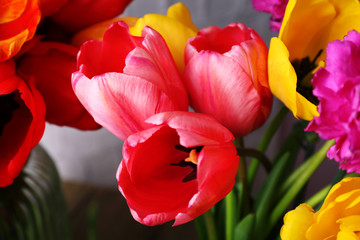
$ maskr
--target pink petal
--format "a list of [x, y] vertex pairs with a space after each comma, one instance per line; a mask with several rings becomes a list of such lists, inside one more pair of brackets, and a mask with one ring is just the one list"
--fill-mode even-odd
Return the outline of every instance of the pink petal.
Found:
[[212, 117], [204, 114], [188, 112], [183, 112], [176, 111], [172, 112], [168, 112], [160, 113], [151, 117], [146, 120], [146, 122], [151, 124], [158, 125], [166, 124], [177, 131], [177, 133], [180, 137], [180, 145], [187, 147], [193, 147], [197, 146], [206, 145], [218, 144], [224, 142], [228, 142], [233, 141], [234, 137], [230, 131], [223, 126]]
[[158, 112], [169, 111], [175, 110], [174, 106], [167, 96], [155, 85], [145, 80], [135, 76], [130, 76], [120, 73], [106, 73], [95, 77], [90, 80], [85, 76], [78, 72], [73, 73], [73, 87], [76, 94], [80, 101], [98, 123], [106, 128], [115, 135], [121, 139], [126, 139], [127, 136], [147, 128], [148, 124], [144, 123], [144, 120]]
[[215, 52], [203, 51], [191, 59], [186, 66], [184, 72], [184, 78], [185, 84], [189, 92], [191, 105], [196, 111], [208, 114], [213, 116], [226, 127], [233, 132], [235, 136], [245, 135], [255, 128], [258, 121], [263, 123], [265, 116], [262, 116], [261, 99], [252, 82], [251, 77], [236, 61], [232, 59]]

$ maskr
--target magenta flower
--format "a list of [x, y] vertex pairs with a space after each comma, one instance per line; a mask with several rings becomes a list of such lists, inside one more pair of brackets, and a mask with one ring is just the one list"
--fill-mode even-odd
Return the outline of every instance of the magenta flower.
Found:
[[198, 35], [188, 40], [185, 50], [185, 61], [186, 63], [183, 75], [186, 87], [189, 92], [191, 106], [197, 111], [211, 115], [222, 124], [226, 127], [236, 136], [244, 136], [261, 126], [267, 118], [271, 110], [272, 104], [272, 95], [269, 88], [267, 70], [267, 56], [268, 52], [267, 47], [261, 37], [252, 29], [240, 23], [233, 23], [222, 29], [216, 26], [212, 26], [202, 29]]
[[289, 0], [251, 0], [253, 5], [254, 9], [272, 14], [270, 21], [270, 29], [274, 31], [279, 32], [283, 19], [285, 11], [287, 5]]
[[229, 193], [234, 185], [239, 161], [236, 149], [232, 142], [234, 138], [231, 132], [211, 117], [200, 113], [182, 112], [166, 112], [152, 116], [146, 121], [154, 126], [153, 127], [129, 136], [123, 146], [123, 159], [118, 169], [117, 176], [120, 191], [126, 199], [134, 219], [144, 224], [152, 226], [175, 219], [174, 225], [182, 224], [192, 220], [205, 212]]
[[149, 117], [160, 112], [179, 110], [188, 111], [188, 99], [186, 91], [172, 57], [164, 40], [159, 33], [148, 27], [144, 28], [142, 37], [135, 37], [129, 34], [127, 25], [122, 21], [111, 25], [104, 35], [103, 41], [89, 41], [83, 44], [78, 56], [78, 62], [79, 70], [73, 74], [72, 79], [73, 88], [80, 101], [97, 122], [121, 139], [125, 140], [127, 136], [147, 128], [148, 124], [143, 121]]
[[320, 135], [323, 139], [335, 139], [336, 144], [330, 148], [327, 154], [330, 159], [334, 159], [340, 163], [340, 167], [350, 172], [355, 172], [360, 173], [360, 77], [360, 34], [355, 31], [350, 31], [343, 41], [337, 40], [328, 44], [327, 51], [326, 67], [318, 70], [315, 75], [312, 81], [314, 88], [313, 93], [319, 100], [318, 109], [320, 116], [313, 119], [309, 124], [306, 131], [314, 131]]

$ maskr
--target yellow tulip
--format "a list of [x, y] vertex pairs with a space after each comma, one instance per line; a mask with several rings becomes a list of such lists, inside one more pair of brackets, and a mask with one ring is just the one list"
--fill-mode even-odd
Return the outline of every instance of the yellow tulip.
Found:
[[[289, 0], [284, 17], [283, 23], [279, 35], [271, 40], [269, 51], [269, 82], [272, 93], [278, 98], [293, 112], [294, 116], [309, 120], [318, 115], [316, 108], [316, 99], [311, 95], [312, 87], [310, 83], [313, 74], [319, 66], [320, 62], [325, 60], [325, 50], [329, 42], [341, 39], [346, 35], [349, 30], [360, 30], [360, 5], [359, 0]], [[302, 71], [299, 67], [302, 61]]]
[[345, 240], [360, 240], [360, 177], [353, 177], [351, 178], [346, 178], [332, 187], [325, 200], [321, 208], [318, 212], [314, 213], [312, 207], [306, 204], [301, 204], [294, 210], [287, 213], [284, 218], [284, 223], [280, 235], [283, 240], [328, 240], [332, 239]]

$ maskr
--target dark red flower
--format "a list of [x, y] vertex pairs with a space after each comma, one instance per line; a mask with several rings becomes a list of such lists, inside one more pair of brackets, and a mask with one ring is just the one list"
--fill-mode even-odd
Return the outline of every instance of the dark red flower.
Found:
[[122, 13], [126, 7], [132, 0], [103, 0], [99, 1], [89, 0], [70, 0], [58, 11], [54, 15], [50, 16], [53, 21], [71, 31], [75, 31], [99, 22], [115, 17]]
[[37, 144], [40, 140], [43, 134], [45, 126], [45, 106], [42, 98], [40, 94], [36, 89], [32, 81], [27, 83], [15, 74], [15, 64], [11, 61], [0, 62], [0, 154], [0, 187], [9, 186], [19, 174], [25, 163], [30, 152]]
[[73, 91], [71, 83], [71, 74], [76, 71], [76, 57], [79, 49], [70, 45], [53, 42], [38, 42], [35, 46], [20, 59], [17, 68], [18, 73], [23, 77], [34, 77], [36, 82], [36, 86], [44, 98], [46, 105], [46, 121], [62, 126], [68, 126], [84, 130], [98, 129], [100, 126], [95, 122], [93, 118], [85, 109], [79, 101]]

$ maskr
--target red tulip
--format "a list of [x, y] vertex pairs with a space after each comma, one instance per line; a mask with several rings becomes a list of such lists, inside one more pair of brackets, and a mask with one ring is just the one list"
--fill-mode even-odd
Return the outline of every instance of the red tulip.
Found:
[[154, 126], [153, 127], [129, 136], [123, 147], [123, 159], [118, 169], [117, 174], [119, 189], [126, 199], [134, 219], [144, 224], [152, 226], [175, 219], [174, 225], [182, 224], [190, 221], [207, 211], [216, 203], [227, 195], [234, 185], [239, 161], [235, 147], [232, 142], [234, 138], [231, 132], [211, 117], [202, 113], [180, 112], [166, 112], [152, 116], [146, 121]]
[[71, 75], [76, 69], [76, 59], [78, 48], [65, 44], [53, 42], [38, 42], [35, 46], [20, 59], [17, 69], [18, 73], [24, 78], [29, 76], [35, 78], [37, 88], [44, 98], [46, 105], [46, 121], [62, 126], [68, 126], [84, 130], [96, 129], [100, 127], [82, 105], [77, 98], [73, 91], [71, 83]]
[[69, 0], [62, 8], [53, 15], [51, 17], [52, 20], [62, 26], [71, 31], [76, 31], [88, 26], [117, 16], [123, 12], [126, 7], [132, 0], [103, 0], [99, 1], [95, 0]]
[[24, 43], [29, 40], [34, 36], [37, 26], [40, 20], [40, 12], [37, 0], [0, 0], [0, 61], [4, 61], [11, 58], [17, 53], [18, 53]]
[[142, 37], [135, 37], [130, 35], [126, 23], [119, 22], [111, 25], [104, 35], [103, 41], [89, 41], [83, 44], [79, 53], [78, 60], [79, 71], [74, 73], [72, 79], [74, 91], [81, 102], [98, 123], [120, 138], [123, 139], [132, 134], [148, 127], [144, 120], [153, 115], [160, 112], [179, 110], [187, 111], [188, 107], [187, 94], [174, 62], [163, 38], [155, 31], [148, 27], [144, 28]]
[[46, 17], [51, 15], [57, 12], [62, 6], [66, 4], [69, 0], [39, 0], [40, 2], [40, 8], [42, 17]]
[[0, 187], [9, 186], [19, 174], [24, 165], [31, 150], [40, 140], [43, 134], [45, 126], [45, 106], [42, 98], [40, 94], [36, 89], [31, 81], [26, 84], [22, 79], [15, 75], [15, 64], [11, 61], [0, 62], [0, 153]]
[[197, 36], [188, 41], [185, 51], [185, 56], [186, 66], [184, 72], [184, 81], [190, 95], [190, 104], [196, 111], [208, 114], [213, 116], [226, 127], [232, 131], [235, 136], [243, 136], [262, 125], [267, 118], [271, 110], [272, 102], [272, 96], [269, 89], [267, 73], [267, 55], [268, 51], [264, 42], [258, 34], [253, 30], [240, 23], [233, 23], [223, 29], [213, 26], [201, 30]]

